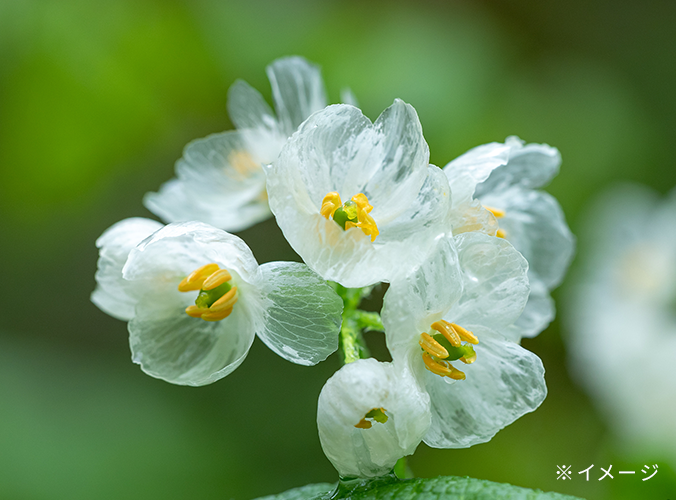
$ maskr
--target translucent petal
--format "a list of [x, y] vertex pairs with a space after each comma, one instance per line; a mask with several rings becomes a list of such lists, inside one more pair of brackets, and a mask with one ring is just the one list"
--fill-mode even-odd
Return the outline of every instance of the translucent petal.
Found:
[[177, 287], [181, 280], [195, 269], [211, 262], [217, 263], [221, 267], [235, 273], [248, 283], [254, 283], [258, 270], [258, 265], [248, 246], [239, 238], [226, 232], [199, 222], [172, 223], [165, 226], [132, 250], [123, 269], [124, 279], [137, 281], [137, 288], [148, 288], [150, 293], [158, 293], [163, 290], [177, 291]]
[[558, 173], [561, 162], [561, 156], [557, 149], [544, 144], [530, 144], [526, 145], [516, 137], [509, 137], [505, 144], [510, 147], [508, 164], [494, 170], [485, 182], [477, 186], [475, 196], [479, 199], [490, 193], [498, 193], [513, 186], [519, 186], [526, 189], [533, 189], [541, 187], [548, 183]]
[[238, 302], [230, 316], [220, 321], [210, 322], [188, 316], [182, 307], [164, 308], [165, 312], [171, 309], [174, 313], [159, 317], [155, 308], [137, 308], [137, 315], [129, 322], [130, 344], [134, 362], [138, 363], [144, 372], [152, 376], [175, 384], [197, 386], [209, 384], [229, 374], [243, 362], [254, 339], [254, 329], [251, 318], [244, 308]]
[[[389, 473], [399, 458], [413, 453], [429, 426], [429, 398], [420, 389], [409, 372], [390, 363], [381, 363], [372, 358], [355, 362], [344, 366], [328, 380], [319, 396], [317, 422], [322, 448], [342, 477], [372, 477]], [[388, 419], [383, 423], [374, 421], [369, 429], [355, 428], [370, 410], [383, 408]]]
[[528, 264], [521, 254], [508, 242], [500, 238], [492, 237], [479, 233], [464, 233], [454, 238], [458, 253], [463, 285], [463, 294], [460, 300], [443, 319], [463, 325], [467, 323], [478, 324], [498, 329], [502, 329], [515, 322], [523, 310], [529, 294], [529, 286], [527, 276]]
[[453, 234], [456, 235], [468, 232], [481, 232], [494, 237], [499, 227], [498, 222], [494, 215], [483, 206], [480, 201], [476, 199], [472, 199], [460, 204], [456, 204], [454, 199], [453, 208], [450, 213], [449, 224], [452, 229]]
[[430, 396], [432, 417], [431, 425], [424, 439], [429, 446], [440, 448], [462, 448], [489, 441], [498, 431], [526, 413], [533, 411], [541, 404], [547, 393], [542, 362], [537, 356], [514, 343], [507, 341], [495, 332], [478, 326], [468, 325], [481, 340], [476, 347], [477, 359], [472, 365], [462, 365], [461, 369], [466, 373], [466, 380], [453, 382], [425, 370], [424, 376], [426, 388]]
[[99, 257], [97, 265], [96, 279], [97, 285], [91, 296], [92, 302], [109, 315], [122, 320], [128, 320], [133, 318], [136, 301], [133, 286], [121, 276], [123, 267], [131, 250], [144, 239], [154, 232], [163, 227], [161, 223], [153, 220], [141, 218], [130, 218], [118, 222], [105, 231], [96, 241], [96, 245], [99, 249]]
[[574, 253], [575, 239], [567, 225], [562, 211], [556, 199], [546, 192], [527, 190], [517, 187], [481, 199], [483, 203], [505, 210], [505, 216], [499, 220], [500, 228], [505, 231], [506, 237], [527, 259], [530, 267], [536, 275], [550, 290], [558, 285], [563, 278]]
[[289, 361], [304, 365], [313, 365], [325, 359], [337, 349], [343, 304], [341, 299], [329, 285], [304, 264], [288, 262], [275, 262], [265, 264], [260, 267], [260, 276], [256, 284], [262, 297], [263, 317], [257, 334], [272, 350]]
[[541, 280], [534, 278], [529, 272], [530, 289], [531, 289], [528, 301], [521, 315], [512, 327], [514, 331], [514, 335], [508, 335], [508, 338], [518, 343], [522, 337], [532, 338], [536, 336], [546, 328], [555, 317], [555, 306], [548, 290]]
[[450, 188], [442, 171], [434, 165], [430, 165], [427, 170], [428, 174], [418, 193], [417, 197], [408, 210], [402, 213], [396, 218], [382, 221], [378, 220], [381, 232], [380, 239], [381, 244], [391, 241], [400, 241], [410, 237], [412, 233], [417, 233], [420, 238], [426, 229], [432, 229], [435, 235], [439, 234], [449, 225], [448, 218], [451, 202]]
[[[232, 200], [225, 196], [213, 196], [206, 198], [201, 197], [202, 193], [192, 190], [188, 184], [178, 179], [172, 179], [163, 184], [157, 193], [146, 193], [143, 202], [148, 209], [166, 221], [173, 222], [197, 220], [233, 232], [237, 232], [252, 226], [272, 216], [263, 190], [260, 197], [251, 201], [233, 205]], [[204, 192], [213, 189], [205, 187]]]
[[476, 185], [486, 180], [494, 169], [508, 162], [510, 148], [507, 144], [492, 143], [475, 147], [446, 165], [443, 170], [449, 181], [455, 202], [458, 206], [469, 201], [473, 197]]
[[[122, 271], [125, 278], [130, 281], [139, 297], [136, 305], [134, 318], [129, 322], [130, 342], [134, 359], [146, 373], [173, 383], [185, 385], [204, 385], [224, 377], [242, 362], [253, 340], [255, 330], [254, 319], [261, 308], [259, 291], [252, 285], [258, 277], [258, 266], [251, 252], [242, 240], [223, 231], [199, 222], [170, 224], [157, 231], [132, 250]], [[185, 314], [185, 307], [194, 303], [197, 292], [179, 293], [178, 285], [182, 279], [197, 268], [213, 262], [232, 274], [232, 283], [238, 287], [238, 300], [231, 315], [221, 321], [209, 322]]]
[[177, 178], [165, 183], [158, 193], [148, 193], [143, 201], [147, 208], [169, 222], [199, 220], [233, 231], [242, 229], [267, 217], [269, 213], [265, 196], [265, 175], [261, 165], [262, 159], [250, 148], [245, 132], [229, 131], [193, 141], [186, 146], [183, 156], [176, 164]]
[[270, 133], [276, 133], [278, 126], [274, 113], [259, 91], [250, 86], [248, 83], [242, 80], [237, 80], [229, 87], [227, 102], [228, 113], [233, 123], [237, 129], [262, 129], [266, 130]]
[[457, 252], [452, 238], [444, 237], [437, 240], [422, 265], [410, 274], [400, 276], [393, 280], [384, 297], [381, 315], [385, 329], [387, 345], [395, 360], [405, 355], [408, 351], [416, 348], [422, 332], [428, 332], [432, 323], [440, 319], [459, 299], [462, 293], [462, 281]]
[[273, 98], [280, 126], [287, 136], [291, 136], [301, 123], [314, 112], [324, 108], [327, 103], [326, 95], [320, 69], [317, 65], [310, 63], [302, 57], [294, 56], [275, 60], [266, 69], [272, 88]]
[[[441, 176], [429, 173], [427, 162], [428, 153], [415, 112], [409, 105], [397, 100], [373, 126], [355, 107], [343, 105], [331, 106], [309, 118], [289, 141], [268, 171], [268, 190], [271, 208], [287, 239], [308, 265], [324, 277], [350, 287], [365, 286], [380, 281], [388, 281], [396, 266], [403, 262], [413, 266], [421, 256], [420, 248], [426, 246], [429, 235], [435, 236], [444, 230], [434, 223], [443, 219], [448, 196], [448, 187]], [[319, 209], [324, 196], [331, 191], [338, 191], [345, 202], [358, 193], [364, 193], [374, 207], [372, 214], [379, 228], [380, 235], [374, 244], [360, 229], [343, 230], [336, 223], [319, 215]], [[396, 236], [388, 237], [389, 227]], [[401, 223], [395, 221], [402, 216]]]

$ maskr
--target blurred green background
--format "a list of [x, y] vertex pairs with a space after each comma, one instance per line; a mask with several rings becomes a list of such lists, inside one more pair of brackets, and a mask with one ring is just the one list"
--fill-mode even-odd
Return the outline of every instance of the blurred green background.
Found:
[[[173, 175], [173, 164], [189, 140], [232, 127], [226, 113], [226, 89], [237, 78], [243, 78], [270, 97], [264, 66], [279, 56], [299, 54], [321, 65], [331, 100], [337, 103], [340, 89], [350, 86], [371, 119], [398, 97], [417, 107], [434, 163], [441, 166], [471, 147], [515, 134], [530, 142], [545, 142], [560, 148], [564, 160], [561, 173], [547, 189], [559, 199], [574, 233], [591, 196], [613, 180], [636, 180], [665, 193], [676, 184], [673, 149], [676, 126], [676, 3], [566, 0], [561, 2], [521, 1], [395, 2], [253, 0], [245, 3], [213, 0], [156, 1], [0, 0], [0, 267], [5, 284], [0, 293], [0, 499], [247, 499], [314, 482], [335, 481], [338, 477], [320, 449], [315, 423], [316, 399], [324, 382], [339, 366], [336, 355], [315, 368], [304, 368], [282, 361], [257, 340], [246, 362], [228, 378], [200, 389], [172, 386], [144, 375], [130, 360], [125, 323], [109, 318], [89, 302], [98, 255], [93, 241], [110, 225], [126, 216], [153, 216], [141, 205], [142, 196]], [[544, 360], [550, 394], [540, 409], [499, 433], [490, 443], [465, 450], [432, 450], [422, 444], [409, 462], [416, 476], [465, 475], [598, 499], [671, 498], [676, 488], [674, 468], [653, 451], [621, 448], [585, 394], [568, 377], [564, 344], [558, 322], [526, 345]], [[261, 262], [296, 258], [272, 220], [241, 233]], [[599, 467], [634, 469], [659, 462], [659, 474], [649, 482], [628, 476], [597, 482]], [[556, 465], [571, 464], [575, 472], [596, 464], [589, 483], [576, 474], [570, 482], [556, 480]], [[369, 334], [370, 342], [383, 343], [379, 334]]]

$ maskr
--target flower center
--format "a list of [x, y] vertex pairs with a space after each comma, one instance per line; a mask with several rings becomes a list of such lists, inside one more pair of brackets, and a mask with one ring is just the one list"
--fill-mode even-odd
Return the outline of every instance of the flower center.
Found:
[[362, 429], [371, 429], [373, 421], [384, 424], [386, 423], [389, 417], [385, 413], [387, 410], [383, 408], [374, 408], [365, 414], [365, 416], [354, 427]]
[[454, 323], [443, 320], [432, 323], [430, 333], [422, 333], [419, 343], [422, 349], [422, 357], [426, 369], [440, 376], [445, 376], [455, 380], [462, 380], [466, 378], [465, 373], [452, 366], [450, 361], [459, 360], [466, 364], [471, 364], [477, 359], [472, 344], [479, 344], [478, 338], [473, 333]]
[[228, 156], [227, 161], [237, 173], [241, 179], [245, 179], [262, 169], [260, 164], [256, 163], [248, 152], [244, 151], [233, 151]]
[[210, 263], [197, 269], [181, 281], [178, 287], [179, 292], [200, 291], [195, 301], [195, 305], [188, 306], [185, 311], [189, 316], [202, 319], [206, 321], [219, 321], [230, 315], [238, 298], [237, 288], [230, 283], [232, 276], [227, 270], [219, 268], [218, 264]]
[[[487, 206], [484, 206], [485, 209], [493, 214], [496, 219], [499, 219], [504, 217], [506, 213], [506, 211], [502, 209], [495, 208]], [[506, 238], [506, 233], [503, 229], [499, 228], [496, 233], [496, 237], [502, 238]]]
[[362, 193], [357, 194], [344, 204], [342, 204], [340, 196], [337, 192], [330, 192], [324, 197], [319, 213], [327, 219], [331, 218], [345, 230], [356, 227], [362, 230], [366, 235], [371, 237], [372, 243], [375, 239], [380, 234], [375, 221], [369, 214], [374, 207], [369, 203], [367, 196]]

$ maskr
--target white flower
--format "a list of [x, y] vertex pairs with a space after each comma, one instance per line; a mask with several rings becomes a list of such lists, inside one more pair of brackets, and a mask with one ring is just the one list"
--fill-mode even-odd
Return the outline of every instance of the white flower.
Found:
[[285, 145], [277, 161], [268, 168], [268, 191], [271, 208], [287, 240], [308, 265], [326, 279], [336, 281], [347, 287], [362, 287], [381, 281], [388, 281], [403, 268], [413, 266], [420, 258], [431, 239], [442, 231], [449, 210], [450, 198], [448, 184], [441, 170], [428, 164], [429, 153], [415, 109], [402, 101], [397, 100], [373, 123], [356, 108], [348, 105], [334, 105], [312, 115]]
[[457, 236], [439, 238], [431, 249], [426, 261], [416, 270], [393, 281], [385, 295], [382, 316], [388, 346], [395, 363], [407, 363], [421, 385], [430, 395], [431, 425], [423, 439], [429, 446], [441, 448], [461, 448], [488, 441], [499, 430], [524, 414], [538, 407], [546, 395], [543, 366], [539, 358], [509, 339], [506, 332], [520, 314], [528, 298], [527, 262], [506, 240], [471, 231]]
[[323, 360], [337, 348], [342, 302], [329, 285], [304, 265], [297, 263], [274, 262], [259, 266], [246, 244], [238, 237], [199, 222], [177, 223], [163, 226], [155, 222], [136, 218], [121, 221], [106, 231], [96, 243], [100, 250], [99, 268], [96, 275], [98, 285], [91, 300], [109, 314], [128, 321], [133, 359], [149, 375], [177, 384], [198, 386], [213, 382], [227, 375], [243, 362], [256, 334], [279, 356], [298, 364], [311, 365]]
[[618, 438], [632, 449], [641, 446], [653, 453], [659, 449], [676, 464], [676, 372], [673, 367], [676, 356], [676, 190], [664, 201], [652, 190], [638, 185], [623, 185], [607, 191], [597, 199], [584, 218], [586, 225], [580, 237], [588, 251], [572, 285], [568, 288], [565, 315], [567, 329], [571, 373], [590, 394], [592, 400], [600, 409]]
[[398, 458], [413, 454], [430, 424], [429, 397], [421, 391], [411, 374], [389, 363], [381, 363], [372, 358], [359, 360], [344, 366], [327, 381], [319, 395], [317, 421], [321, 445], [326, 455], [343, 478], [380, 476], [391, 472]]
[[537, 189], [548, 183], [558, 172], [561, 160], [558, 150], [547, 145], [533, 144], [524, 145], [522, 140], [510, 136], [504, 144], [492, 143], [475, 148], [449, 163], [444, 169], [450, 183], [453, 196], [453, 232], [480, 231], [506, 238], [528, 260], [531, 291], [528, 303], [523, 313], [516, 323], [511, 335], [515, 340], [522, 336], [533, 337], [544, 329], [554, 317], [554, 305], [549, 292], [561, 283], [574, 252], [574, 238], [567, 225], [562, 211], [556, 199], [547, 193]]
[[167, 222], [198, 220], [231, 231], [239, 231], [268, 218], [270, 214], [265, 187], [265, 176], [262, 166], [275, 160], [287, 139], [310, 114], [326, 106], [326, 96], [319, 68], [300, 57], [287, 57], [275, 61], [266, 68], [271, 85], [276, 116], [259, 92], [240, 79], [230, 87], [228, 94], [228, 112], [238, 130], [219, 133], [189, 143], [185, 148], [183, 156], [176, 164], [176, 177], [162, 185], [158, 193], [147, 193], [144, 200], [146, 207]]

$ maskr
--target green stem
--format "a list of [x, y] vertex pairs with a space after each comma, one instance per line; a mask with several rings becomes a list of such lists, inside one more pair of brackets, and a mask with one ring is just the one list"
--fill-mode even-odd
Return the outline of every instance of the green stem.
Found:
[[332, 284], [339, 296], [343, 299], [344, 307], [342, 315], [342, 322], [340, 332], [340, 345], [343, 361], [345, 364], [353, 362], [357, 360], [371, 357], [363, 337], [363, 331], [378, 330], [382, 330], [382, 325], [378, 313], [362, 311], [358, 307], [363, 299], [369, 296], [374, 287], [354, 288], [346, 288], [338, 284]]

